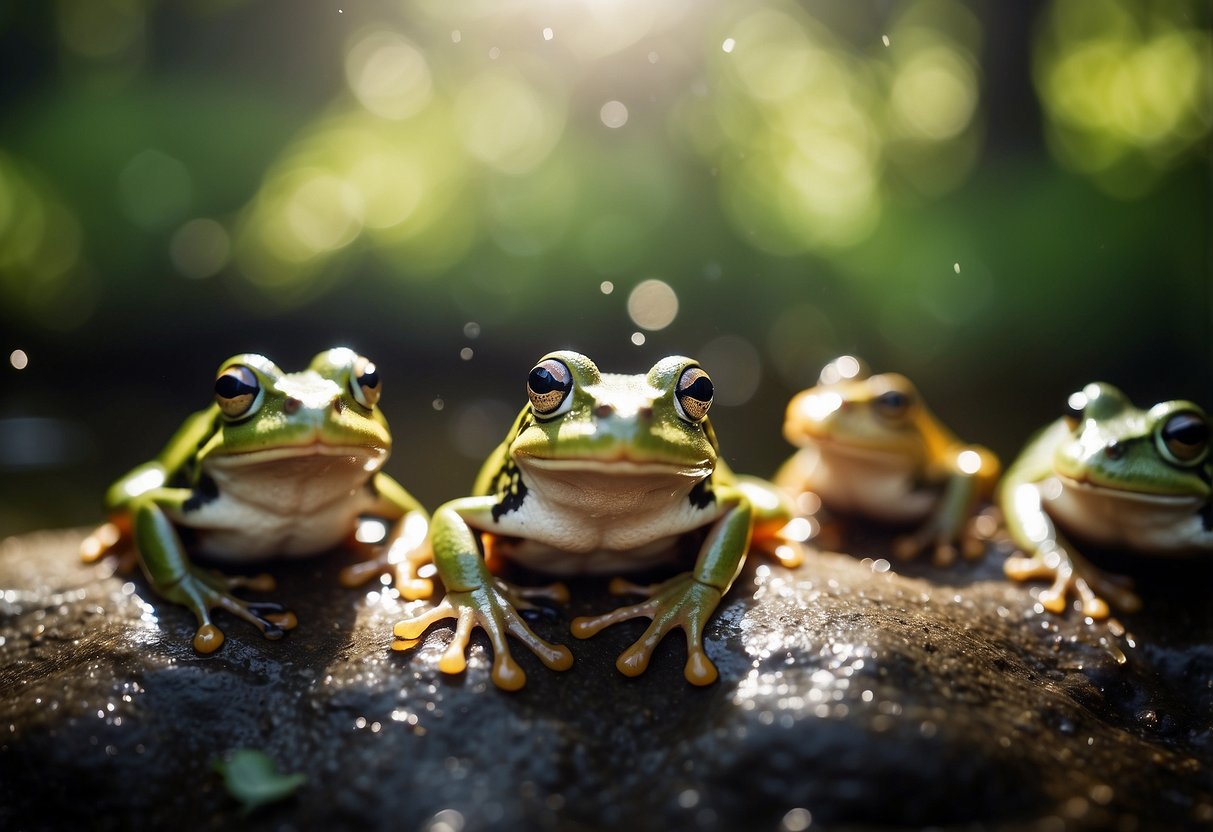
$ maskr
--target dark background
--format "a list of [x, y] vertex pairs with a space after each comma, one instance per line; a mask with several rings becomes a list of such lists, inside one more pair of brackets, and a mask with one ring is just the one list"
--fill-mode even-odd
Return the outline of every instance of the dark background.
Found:
[[[215, 367], [234, 353], [259, 350], [290, 371], [330, 345], [349, 344], [378, 362], [396, 445], [388, 469], [430, 507], [467, 490], [480, 460], [506, 431], [534, 359], [558, 346], [582, 350], [607, 371], [640, 372], [674, 351], [701, 358], [720, 393], [712, 415], [727, 458], [740, 470], [769, 474], [790, 451], [778, 432], [786, 400], [843, 351], [912, 376], [935, 411], [964, 438], [988, 444], [1006, 459], [1083, 384], [1097, 378], [1119, 384], [1140, 404], [1181, 397], [1213, 406], [1209, 137], [1213, 111], [1209, 4], [1198, 2], [871, 2], [801, 5], [776, 2], [476, 2], [64, 0], [0, 5], [0, 533], [98, 521], [104, 485], [156, 452], [188, 412], [208, 404]], [[645, 332], [628, 314], [628, 293], [646, 279], [662, 280], [678, 296], [678, 316], [665, 328]]]

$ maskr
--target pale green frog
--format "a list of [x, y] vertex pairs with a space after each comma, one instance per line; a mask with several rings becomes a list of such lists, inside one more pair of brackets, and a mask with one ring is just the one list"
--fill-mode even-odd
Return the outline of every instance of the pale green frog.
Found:
[[376, 365], [348, 348], [334, 348], [316, 356], [306, 371], [287, 374], [262, 355], [237, 354], [219, 366], [211, 406], [190, 416], [156, 458], [135, 468], [109, 488], [105, 503], [111, 519], [85, 540], [80, 553], [89, 562], [111, 552], [134, 554], [152, 589], [164, 598], [189, 608], [199, 621], [193, 645], [201, 653], [213, 652], [225, 638], [211, 618], [211, 609], [223, 609], [256, 626], [267, 638], [277, 638], [296, 623], [294, 616], [277, 604], [248, 602], [231, 595], [232, 588], [273, 589], [270, 576], [230, 577], [192, 565], [187, 549], [219, 562], [240, 563], [272, 557], [290, 558], [323, 552], [354, 536], [364, 518], [376, 518], [389, 526], [378, 559], [344, 570], [342, 580], [350, 586], [397, 565], [397, 581], [406, 595], [419, 595], [429, 586], [414, 573], [426, 556], [424, 541], [428, 518], [421, 506], [396, 481], [381, 471], [392, 446], [388, 426], [377, 405], [382, 387]]
[[784, 426], [785, 438], [802, 448], [779, 469], [774, 482], [798, 498], [811, 493], [829, 510], [873, 519], [884, 524], [915, 527], [894, 541], [894, 553], [909, 558], [930, 547], [938, 564], [952, 560], [958, 547], [974, 557], [985, 549], [969, 521], [979, 502], [990, 497], [1000, 470], [998, 459], [984, 447], [963, 443], [929, 411], [915, 387], [905, 376], [894, 373], [870, 375], [866, 366], [853, 356], [843, 356], [825, 365], [818, 385], [797, 394], [788, 404]]
[[1052, 578], [1053, 584], [1039, 595], [1042, 606], [1055, 614], [1065, 610], [1071, 590], [1077, 595], [1084, 615], [1099, 619], [1109, 615], [1109, 602], [1127, 612], [1139, 608], [1140, 600], [1121, 580], [1105, 574], [1082, 557], [1066, 535], [1097, 546], [1136, 551], [1151, 556], [1213, 555], [1213, 462], [1210, 457], [1210, 425], [1203, 409], [1188, 401], [1166, 401], [1144, 411], [1135, 407], [1122, 392], [1107, 384], [1091, 383], [1069, 398], [1071, 413], [1038, 432], [1008, 471], [999, 489], [999, 500], [1010, 535], [1027, 556], [1007, 559], [1005, 574], [1015, 579]]
[[[483, 465], [471, 496], [446, 503], [434, 513], [430, 535], [433, 557], [447, 594], [437, 607], [395, 625], [396, 649], [409, 649], [432, 623], [455, 618], [455, 634], [438, 667], [449, 674], [464, 671], [471, 629], [478, 625], [486, 631], [494, 653], [491, 677], [502, 689], [520, 689], [527, 677], [511, 655], [505, 635], [516, 637], [550, 669], [565, 670], [573, 663], [569, 649], [537, 638], [518, 613], [536, 593], [510, 585], [494, 576], [486, 563], [499, 556], [541, 572], [558, 575], [619, 573], [652, 567], [675, 555], [679, 541], [701, 532], [693, 568], [646, 588], [615, 579], [612, 592], [647, 596], [647, 600], [602, 615], [574, 619], [571, 632], [584, 639], [617, 622], [643, 617], [653, 619], [647, 630], [615, 663], [621, 672], [632, 677], [645, 671], [655, 646], [674, 628], [684, 629], [688, 653], [684, 674], [691, 683], [705, 686], [718, 676], [702, 645], [704, 628], [740, 570], [752, 540], [791, 566], [800, 560], [798, 545], [778, 535], [791, 516], [791, 505], [767, 482], [734, 476], [719, 456], [716, 437], [707, 416], [715, 392], [708, 374], [692, 359], [674, 356], [660, 361], [645, 375], [603, 374], [589, 358], [568, 350], [547, 354], [528, 374], [528, 400], [505, 439]], [[556, 600], [568, 597], [560, 586], [537, 591]]]

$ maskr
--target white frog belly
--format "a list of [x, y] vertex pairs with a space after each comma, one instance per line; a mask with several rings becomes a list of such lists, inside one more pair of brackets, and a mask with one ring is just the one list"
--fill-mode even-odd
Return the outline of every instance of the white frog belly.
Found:
[[925, 518], [937, 503], [937, 491], [920, 487], [911, 471], [899, 457], [889, 454], [850, 452], [831, 447], [812, 445], [802, 449], [795, 457], [797, 469], [806, 487], [818, 495], [827, 507], [842, 512], [864, 515], [884, 522], [897, 524], [917, 522]]
[[1039, 484], [1043, 507], [1066, 531], [1091, 543], [1108, 547], [1133, 549], [1146, 554], [1164, 556], [1213, 555], [1213, 531], [1205, 528], [1200, 512], [1202, 504], [1199, 499], [1159, 497], [1095, 487], [1060, 478], [1054, 478]]
[[358, 517], [369, 509], [371, 500], [348, 499], [336, 501], [307, 513], [271, 512], [233, 497], [223, 495], [178, 518], [181, 525], [193, 530], [195, 551], [220, 561], [240, 562], [279, 557], [286, 558], [305, 557], [328, 550], [343, 542], [355, 528]]
[[484, 527], [486, 532], [514, 539], [504, 547], [503, 554], [518, 563], [545, 572], [566, 575], [640, 570], [668, 559], [679, 536], [713, 523], [722, 513], [717, 500], [691, 500], [690, 493], [699, 480], [682, 477], [627, 477], [614, 474], [602, 477], [580, 476], [571, 480], [542, 477], [530, 477], [528, 493], [520, 505]]
[[215, 559], [230, 562], [280, 557], [302, 557], [325, 551], [342, 542], [354, 530], [359, 516], [367, 513], [376, 500], [368, 486], [367, 460], [352, 456], [313, 455], [252, 466], [230, 467], [215, 464], [204, 469], [214, 480], [218, 495], [200, 499], [196, 506], [180, 508], [171, 515], [175, 523], [194, 531], [194, 549]]

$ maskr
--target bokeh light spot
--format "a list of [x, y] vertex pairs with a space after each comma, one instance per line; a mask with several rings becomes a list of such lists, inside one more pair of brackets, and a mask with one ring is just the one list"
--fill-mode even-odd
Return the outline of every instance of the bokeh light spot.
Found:
[[518, 71], [509, 67], [499, 67], [485, 72], [472, 79], [456, 96], [455, 105], [456, 128], [464, 146], [477, 159], [505, 173], [522, 174], [536, 167], [548, 157], [564, 129], [563, 95], [538, 90]]
[[24, 350], [20, 349], [15, 349], [10, 353], [9, 360], [12, 367], [17, 370], [24, 370], [28, 365], [28, 357]]
[[679, 306], [677, 295], [669, 285], [662, 280], [650, 279], [641, 282], [630, 293], [627, 302], [628, 315], [637, 326], [645, 330], [654, 331], [666, 328], [676, 319]]
[[352, 92], [365, 108], [376, 115], [390, 119], [404, 119], [418, 112], [430, 101], [432, 89], [432, 81], [428, 64], [420, 50], [400, 34], [386, 29], [377, 29], [362, 35], [348, 51], [345, 62], [346, 79]]
[[604, 125], [609, 128], [616, 129], [622, 127], [627, 123], [629, 115], [627, 107], [621, 102], [617, 100], [611, 100], [602, 105], [600, 112], [600, 119]]
[[216, 220], [205, 218], [194, 218], [177, 229], [170, 240], [169, 249], [170, 258], [177, 269], [183, 276], [194, 279], [210, 277], [220, 271], [228, 261], [231, 248], [228, 233]]
[[119, 204], [124, 214], [139, 227], [150, 230], [177, 222], [186, 214], [191, 203], [193, 187], [189, 171], [182, 162], [158, 150], [149, 148], [135, 155], [120, 172], [118, 184]]
[[757, 391], [762, 377], [761, 360], [758, 350], [746, 339], [733, 335], [724, 335], [710, 341], [698, 351], [697, 358], [714, 382], [715, 402], [724, 406], [737, 406], [747, 403]]

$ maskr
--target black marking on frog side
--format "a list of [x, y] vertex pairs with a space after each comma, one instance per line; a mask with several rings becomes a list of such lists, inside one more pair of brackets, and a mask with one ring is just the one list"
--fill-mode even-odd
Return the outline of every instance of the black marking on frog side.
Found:
[[698, 509], [703, 509], [714, 503], [716, 498], [711, 481], [711, 477], [705, 477], [694, 486], [689, 493], [688, 498], [692, 506]]
[[214, 480], [207, 475], [202, 474], [190, 497], [183, 503], [182, 507], [185, 512], [194, 511], [213, 501], [219, 497], [219, 490]]
[[498, 522], [503, 515], [519, 509], [525, 500], [528, 490], [522, 478], [521, 473], [514, 461], [510, 458], [503, 466], [496, 476], [494, 490], [498, 500], [491, 510], [491, 514], [494, 522]]

